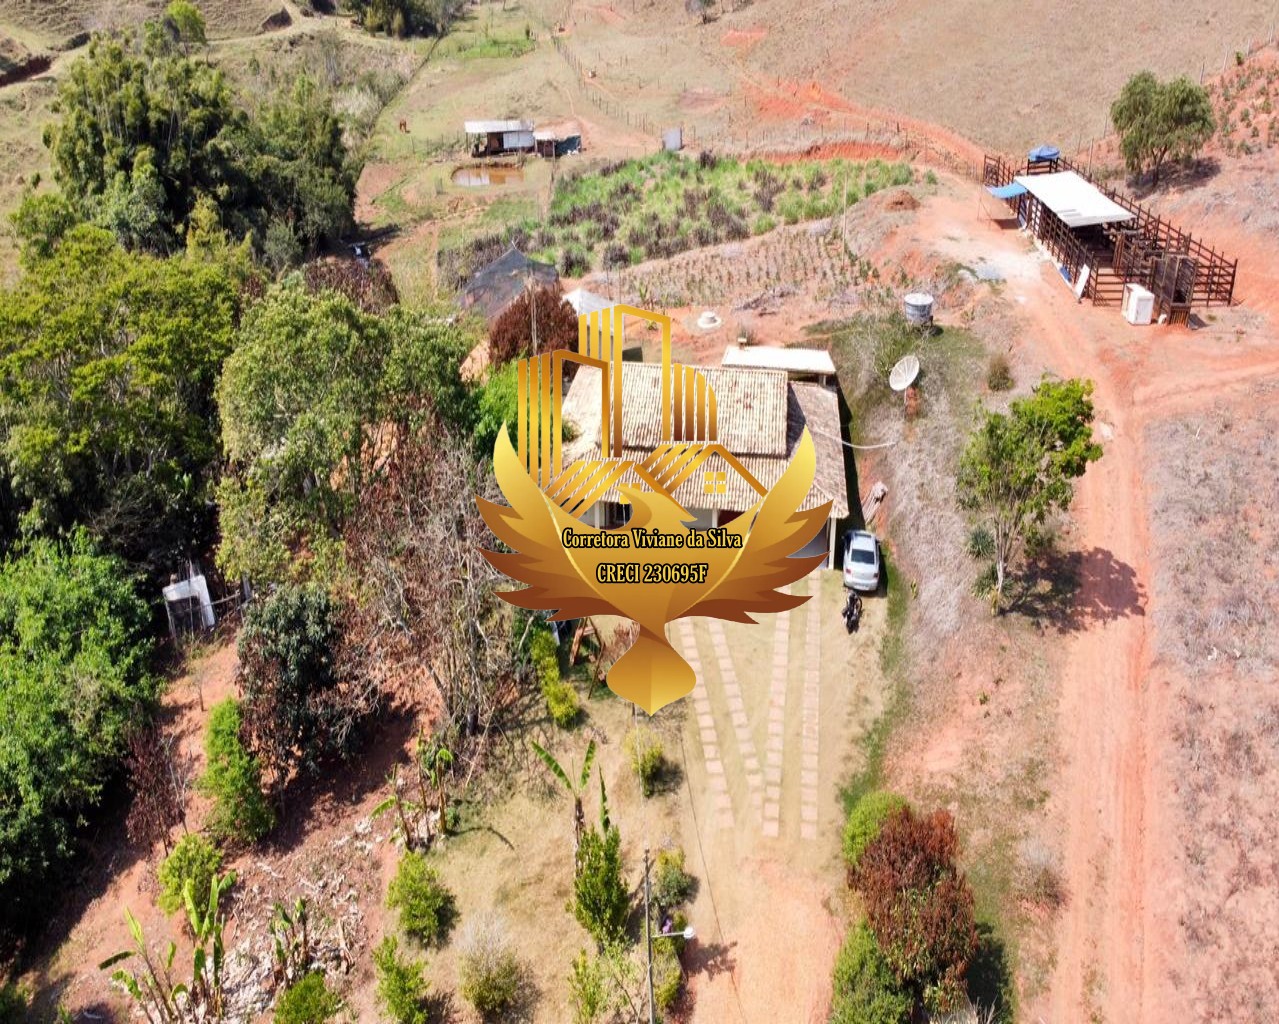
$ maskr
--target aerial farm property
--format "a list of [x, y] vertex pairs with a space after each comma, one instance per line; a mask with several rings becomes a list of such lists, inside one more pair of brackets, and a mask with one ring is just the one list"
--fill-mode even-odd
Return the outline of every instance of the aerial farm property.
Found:
[[[1279, 785], [1279, 454], [1279, 60], [1272, 4], [1035, 5], [675, 0], [253, 0], [0, 0], [0, 614], [0, 1022], [644, 1022], [898, 1024], [1257, 1022], [1279, 1017], [1273, 793]], [[692, 691], [657, 708], [663, 686], [686, 677]]]

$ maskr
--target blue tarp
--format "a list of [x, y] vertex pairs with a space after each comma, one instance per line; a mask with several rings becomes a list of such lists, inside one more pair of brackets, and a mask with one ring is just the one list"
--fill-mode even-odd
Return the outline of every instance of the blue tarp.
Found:
[[1008, 200], [1024, 194], [1028, 191], [1025, 186], [1017, 182], [1013, 182], [1004, 186], [988, 186], [987, 189], [991, 195], [999, 199]]
[[1028, 155], [1029, 161], [1033, 163], [1051, 161], [1060, 158], [1060, 151], [1057, 147], [1049, 145], [1042, 145], [1030, 151]]

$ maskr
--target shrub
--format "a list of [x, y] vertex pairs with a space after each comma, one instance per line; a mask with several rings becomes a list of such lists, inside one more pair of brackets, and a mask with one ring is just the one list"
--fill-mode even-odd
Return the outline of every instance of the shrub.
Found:
[[342, 1008], [342, 999], [328, 988], [323, 973], [313, 972], [306, 975], [283, 991], [277, 1002], [274, 1018], [275, 1024], [325, 1024], [336, 1016]]
[[878, 837], [884, 822], [893, 814], [907, 806], [907, 802], [898, 795], [883, 791], [873, 791], [863, 796], [851, 810], [845, 824], [843, 838], [843, 849], [844, 857], [850, 871], [855, 870], [866, 847]]
[[562, 249], [559, 262], [561, 275], [565, 277], [579, 277], [588, 273], [591, 268], [590, 256], [581, 246], [566, 246]]
[[919, 997], [931, 1012], [953, 1010], [964, 995], [963, 980], [977, 944], [972, 890], [954, 864], [958, 846], [952, 817], [945, 810], [918, 817], [906, 806], [887, 817], [877, 838], [865, 848], [851, 877], [863, 898], [867, 921], [879, 947], [902, 985]]
[[521, 294], [496, 320], [490, 332], [489, 353], [493, 365], [498, 366], [515, 359], [529, 355], [533, 349], [533, 325], [536, 324], [538, 354], [564, 349], [569, 350], [575, 349], [578, 338], [578, 326], [577, 315], [556, 286], [543, 286]]
[[633, 769], [640, 783], [641, 790], [644, 796], [651, 796], [658, 788], [665, 766], [664, 751], [660, 741], [648, 728], [636, 728], [627, 735], [625, 746]]
[[435, 869], [428, 865], [426, 856], [412, 850], [404, 855], [389, 886], [386, 901], [388, 908], [398, 910], [401, 928], [410, 936], [427, 945], [443, 945], [456, 918], [455, 899], [450, 890], [441, 882]]
[[160, 909], [171, 914], [184, 908], [184, 888], [191, 883], [193, 903], [199, 908], [207, 907], [212, 883], [222, 866], [222, 853], [199, 834], [185, 834], [160, 865], [158, 871], [160, 893], [157, 901]]
[[678, 955], [669, 941], [654, 943], [653, 958], [653, 967], [654, 1001], [658, 1009], [664, 1013], [676, 1003], [683, 989], [683, 971]]
[[8, 983], [0, 987], [0, 1024], [23, 1024], [27, 1019], [28, 1008], [26, 993], [14, 983]]
[[766, 233], [772, 230], [776, 227], [776, 221], [770, 214], [762, 213], [756, 217], [752, 225], [752, 230], [754, 234], [758, 235]]
[[396, 1024], [428, 1024], [430, 1017], [426, 1004], [430, 986], [424, 976], [424, 966], [422, 961], [399, 955], [398, 940], [393, 936], [386, 936], [373, 952], [373, 958], [377, 980], [376, 995], [378, 1002]]
[[534, 628], [529, 643], [530, 659], [534, 673], [539, 683], [544, 686], [548, 683], [559, 681], [561, 677], [560, 673], [558, 645], [553, 634], [544, 625]]
[[988, 388], [992, 391], [1000, 392], [1010, 390], [1014, 383], [1008, 358], [1002, 354], [995, 354], [990, 359], [987, 366], [986, 381]]
[[574, 887], [574, 911], [577, 919], [601, 945], [622, 935], [630, 905], [629, 893], [623, 879], [619, 830], [614, 826], [607, 826], [602, 833], [593, 826], [583, 833], [577, 854]]
[[891, 967], [877, 945], [874, 936], [865, 922], [859, 922], [849, 933], [838, 955], [834, 970], [832, 1010], [829, 1024], [909, 1024], [914, 1000], [899, 985]]
[[685, 853], [681, 848], [662, 849], [658, 852], [652, 878], [652, 896], [657, 905], [664, 910], [670, 910], [688, 901], [694, 894], [696, 887], [696, 879], [685, 870]]
[[542, 684], [542, 691], [549, 713], [557, 725], [563, 728], [571, 727], [578, 719], [580, 712], [580, 702], [577, 692], [569, 682], [562, 680]]
[[569, 978], [569, 986], [575, 1024], [595, 1024], [603, 1018], [609, 1008], [609, 980], [606, 975], [604, 965], [600, 958], [591, 956], [583, 948], [574, 960]]
[[522, 969], [508, 936], [505, 924], [500, 917], [488, 912], [470, 920], [460, 942], [458, 968], [460, 993], [484, 1018], [504, 1010], [515, 1002], [521, 983]]
[[206, 743], [207, 766], [198, 787], [215, 801], [206, 825], [216, 838], [253, 842], [265, 835], [274, 825], [274, 816], [262, 792], [260, 768], [257, 759], [250, 755], [241, 740], [241, 713], [239, 704], [233, 697], [213, 707], [210, 714]]

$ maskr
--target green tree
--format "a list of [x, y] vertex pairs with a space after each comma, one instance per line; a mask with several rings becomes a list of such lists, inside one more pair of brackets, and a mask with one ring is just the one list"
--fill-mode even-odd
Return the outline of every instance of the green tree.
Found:
[[205, 744], [207, 765], [198, 787], [215, 801], [206, 824], [210, 832], [222, 839], [252, 842], [262, 838], [274, 825], [274, 816], [262, 792], [260, 765], [246, 748], [241, 737], [241, 709], [233, 697], [214, 706], [210, 714]]
[[370, 32], [404, 36], [412, 34], [444, 36], [453, 20], [463, 8], [462, 0], [347, 0], [346, 5], [356, 16], [358, 23]]
[[1183, 76], [1162, 84], [1150, 71], [1143, 71], [1130, 78], [1111, 107], [1111, 119], [1120, 136], [1120, 146], [1129, 172], [1134, 174], [1151, 173], [1153, 184], [1157, 185], [1161, 170], [1167, 160], [1184, 161], [1193, 158], [1211, 138], [1215, 125], [1211, 101], [1206, 89]]
[[[97, 35], [61, 82], [56, 109], [61, 118], [45, 130], [45, 142], [53, 157], [55, 179], [79, 217], [110, 227], [125, 245], [168, 253], [181, 247], [194, 211], [202, 200], [215, 202], [225, 228], [238, 238], [252, 235], [261, 250], [273, 225], [284, 225], [302, 253], [346, 231], [351, 222], [356, 173], [331, 98], [304, 75], [286, 93], [265, 98], [253, 114], [236, 104], [222, 71], [189, 55], [192, 45], [203, 45], [204, 27], [199, 11], [186, 0], [174, 0], [162, 22], [147, 23], [140, 32], [109, 37]], [[271, 249], [278, 257], [279, 229]]]
[[573, 819], [575, 856], [580, 847], [583, 830], [585, 826], [584, 800], [585, 788], [589, 780], [597, 749], [594, 740], [590, 740], [586, 748], [580, 773], [573, 776], [546, 750], [533, 740], [531, 746], [539, 758], [563, 786], [573, 799]]
[[199, 194], [217, 195], [234, 178], [234, 152], [229, 146], [232, 135], [246, 126], [246, 115], [235, 107], [229, 86], [220, 70], [177, 54], [148, 51], [142, 35], [94, 36], [86, 53], [61, 76], [56, 110], [61, 118], [45, 130], [45, 142], [53, 157], [55, 179], [85, 219], [97, 215], [103, 196], [113, 187], [128, 189], [139, 168], [152, 167], [163, 184], [163, 233], [146, 241], [173, 249]]
[[574, 912], [578, 921], [602, 945], [621, 936], [630, 910], [630, 898], [623, 876], [620, 833], [616, 826], [605, 823], [600, 828], [590, 827], [582, 835], [576, 858], [576, 872], [574, 882]]
[[1009, 414], [987, 413], [961, 456], [957, 478], [957, 498], [960, 508], [972, 515], [990, 536], [994, 575], [990, 591], [993, 612], [1000, 609], [1009, 568], [1022, 553], [1029, 531], [1042, 525], [1051, 514], [1067, 510], [1073, 496], [1073, 481], [1084, 474], [1088, 464], [1101, 458], [1102, 448], [1091, 440], [1093, 413], [1091, 381], [1071, 380], [1059, 382], [1044, 380], [1028, 398], [1011, 403]]
[[378, 1002], [395, 1024], [428, 1024], [431, 1018], [427, 1006], [429, 984], [425, 978], [423, 961], [400, 955], [398, 940], [393, 936], [386, 936], [372, 953], [377, 979], [376, 994]]
[[205, 20], [197, 6], [189, 0], [171, 0], [165, 11], [164, 24], [176, 37], [178, 43], [182, 46], [184, 55], [189, 55], [190, 46], [203, 46], [207, 44]]
[[162, 260], [126, 253], [101, 229], [82, 225], [69, 231], [46, 258], [34, 258], [12, 291], [0, 292], [0, 457], [14, 495], [40, 528], [51, 531], [84, 522], [112, 550], [164, 577], [180, 556], [202, 549], [213, 533], [208, 501], [212, 467], [218, 455], [218, 422], [212, 392], [223, 360], [231, 349], [240, 303], [240, 280], [228, 264], [199, 260]]
[[119, 765], [131, 723], [148, 718], [158, 689], [151, 672], [150, 615], [119, 560], [95, 552], [84, 532], [77, 532], [64, 544], [45, 539], [26, 540], [0, 564], [0, 795], [0, 929], [15, 928], [41, 901], [56, 873], [67, 865], [76, 847], [77, 829], [101, 799], [106, 784]]
[[439, 878], [435, 869], [428, 864], [425, 854], [410, 850], [404, 855], [388, 888], [386, 902], [388, 908], [398, 911], [400, 924], [405, 933], [426, 945], [444, 945], [457, 915], [455, 897]]
[[380, 472], [381, 461], [367, 456], [390, 424], [433, 415], [448, 425], [470, 425], [470, 396], [457, 371], [470, 339], [458, 325], [395, 308], [383, 316], [364, 312], [347, 297], [333, 291], [311, 295], [297, 276], [271, 289], [246, 315], [234, 353], [227, 359], [218, 389], [224, 447], [233, 467], [219, 488], [219, 501], [233, 512], [222, 520], [223, 545], [218, 561], [229, 575], [249, 574], [259, 585], [279, 579], [284, 553], [305, 540], [312, 552], [336, 541], [361, 489]]
[[49, 258], [68, 231], [81, 221], [72, 203], [60, 192], [37, 192], [28, 189], [23, 195], [17, 208], [9, 217], [17, 239], [22, 267], [30, 272], [42, 260]]
[[378, 688], [339, 678], [335, 662], [340, 636], [336, 609], [328, 593], [320, 587], [284, 584], [250, 608], [238, 641], [239, 673], [246, 741], [276, 789], [284, 785], [295, 771], [316, 774], [324, 757], [344, 757], [354, 747], [356, 727], [378, 708]]

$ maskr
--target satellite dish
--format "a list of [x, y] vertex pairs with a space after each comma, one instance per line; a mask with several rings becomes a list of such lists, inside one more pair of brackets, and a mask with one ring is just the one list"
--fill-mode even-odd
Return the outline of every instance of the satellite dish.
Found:
[[889, 377], [889, 383], [892, 390], [899, 392], [905, 391], [917, 379], [920, 369], [920, 363], [918, 357], [913, 354], [908, 354], [898, 361], [891, 371]]

